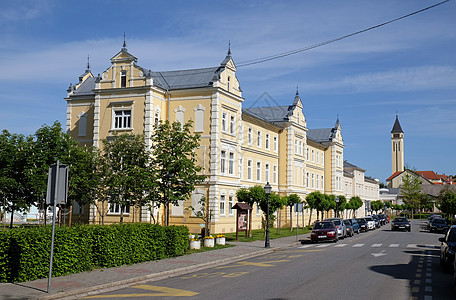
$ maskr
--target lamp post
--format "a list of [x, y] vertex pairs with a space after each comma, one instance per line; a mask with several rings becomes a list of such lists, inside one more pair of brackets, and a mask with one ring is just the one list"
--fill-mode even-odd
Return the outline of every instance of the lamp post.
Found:
[[339, 210], [338, 212], [339, 203], [340, 199], [339, 196], [337, 196], [335, 197], [336, 205], [336, 217], [339, 217]]
[[266, 231], [265, 244], [265, 248], [270, 248], [269, 229], [269, 196], [271, 192], [272, 188], [269, 183], [268, 181], [264, 188], [267, 198], [267, 204], [266, 223]]

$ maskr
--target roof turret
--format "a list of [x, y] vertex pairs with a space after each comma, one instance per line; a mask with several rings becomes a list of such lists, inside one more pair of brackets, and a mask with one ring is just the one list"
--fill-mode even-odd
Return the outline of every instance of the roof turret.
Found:
[[403, 133], [403, 131], [400, 124], [398, 119], [398, 115], [396, 115], [396, 119], [393, 127], [391, 133]]

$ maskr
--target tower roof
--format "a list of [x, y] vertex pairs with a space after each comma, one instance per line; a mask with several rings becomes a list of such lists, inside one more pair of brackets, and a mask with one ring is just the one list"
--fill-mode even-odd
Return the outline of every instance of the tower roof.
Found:
[[396, 119], [393, 127], [391, 133], [403, 133], [403, 131], [399, 122], [398, 117], [396, 114]]

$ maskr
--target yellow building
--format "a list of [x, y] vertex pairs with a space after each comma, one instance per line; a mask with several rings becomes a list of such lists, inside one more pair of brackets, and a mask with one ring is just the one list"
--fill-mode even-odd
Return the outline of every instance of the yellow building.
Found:
[[[144, 133], [149, 147], [154, 124], [162, 120], [185, 122], [193, 119], [195, 132], [201, 133], [201, 144], [197, 152], [199, 161], [208, 180], [196, 188], [191, 198], [183, 200], [171, 210], [171, 224], [186, 224], [192, 232], [199, 232], [202, 221], [191, 215], [185, 208], [190, 205], [197, 207], [198, 200], [205, 196], [214, 215], [210, 229], [212, 233], [234, 232], [236, 227], [235, 212], [231, 208], [236, 202], [236, 192], [239, 188], [270, 183], [274, 191], [282, 195], [297, 194], [303, 199], [313, 191], [336, 195], [343, 194], [343, 142], [339, 119], [333, 128], [319, 129], [309, 129], [303, 110], [303, 105], [297, 91], [289, 106], [246, 108], [242, 106], [244, 100], [236, 72], [236, 66], [229, 52], [219, 66], [208, 68], [160, 72], [148, 70], [137, 65], [137, 58], [129, 53], [124, 44], [123, 48], [111, 58], [111, 66], [96, 78], [91, 72], [89, 66], [76, 85], [70, 85], [67, 98], [67, 131], [82, 144], [100, 147], [102, 139], [108, 138], [115, 133]], [[150, 211], [145, 207], [132, 209], [127, 208], [125, 221], [161, 222], [163, 214], [161, 210]], [[113, 205], [105, 208], [108, 213], [104, 219], [106, 223], [119, 221], [120, 208]], [[100, 217], [95, 206], [86, 209], [86, 222], [99, 223]], [[261, 228], [261, 214], [259, 208], [253, 207], [253, 228]], [[289, 209], [283, 209], [281, 225], [290, 226]], [[307, 222], [311, 216], [307, 209], [299, 218]]]

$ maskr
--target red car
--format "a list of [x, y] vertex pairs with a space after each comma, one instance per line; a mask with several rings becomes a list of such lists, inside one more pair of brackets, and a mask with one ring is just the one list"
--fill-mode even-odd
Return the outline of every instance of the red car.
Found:
[[338, 241], [338, 236], [336, 226], [332, 221], [317, 221], [314, 225], [310, 236], [313, 243], [315, 243], [319, 241], [328, 240], [336, 242]]

